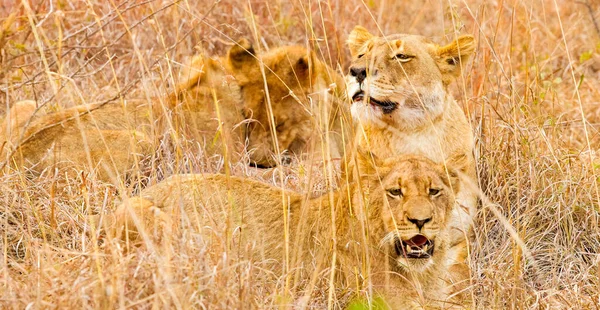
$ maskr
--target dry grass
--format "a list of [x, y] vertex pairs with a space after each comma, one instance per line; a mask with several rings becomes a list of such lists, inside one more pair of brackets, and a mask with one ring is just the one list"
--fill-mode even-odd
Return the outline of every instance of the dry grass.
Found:
[[[600, 3], [596, 1], [487, 1], [481, 0], [445, 1], [335, 0], [317, 1], [213, 0], [196, 2], [160, 0], [138, 1], [26, 1], [6, 0], [0, 3], [0, 107], [4, 110], [17, 100], [34, 99], [49, 111], [84, 103], [104, 101], [120, 93], [129, 98], [159, 97], [171, 90], [183, 63], [194, 54], [197, 44], [208, 54], [221, 55], [239, 37], [250, 37], [265, 49], [287, 44], [302, 44], [316, 50], [322, 59], [345, 73], [350, 55], [343, 44], [349, 31], [359, 23], [372, 31], [416, 33], [446, 41], [458, 33], [473, 33], [478, 41], [477, 53], [452, 91], [469, 117], [477, 140], [476, 152], [482, 190], [492, 204], [481, 208], [477, 218], [471, 263], [472, 271], [473, 299], [478, 308], [549, 308], [598, 309], [600, 302], [600, 197], [598, 183], [600, 160], [596, 151], [600, 141], [600, 33], [598, 29]], [[121, 252], [113, 244], [98, 242], [93, 226], [88, 225], [88, 216], [112, 209], [124, 191], [85, 176], [63, 180], [61, 175], [50, 173], [37, 177], [8, 172], [0, 178], [0, 308], [154, 308], [246, 308], [252, 301], [263, 307], [277, 307], [291, 302], [280, 297], [284, 285], [279, 274], [258, 273], [266, 279], [256, 279], [258, 265], [237, 261], [234, 256], [212, 259], [200, 242], [189, 242], [198, 236], [172, 241], [168, 251], [148, 250]], [[152, 184], [165, 175], [186, 171], [220, 171], [219, 161], [192, 152], [188, 154], [167, 154], [157, 165]], [[316, 308], [323, 306], [327, 297], [317, 294], [309, 304]], [[240, 165], [232, 173], [240, 175], [253, 173]], [[520, 238], [509, 235], [508, 224]]]

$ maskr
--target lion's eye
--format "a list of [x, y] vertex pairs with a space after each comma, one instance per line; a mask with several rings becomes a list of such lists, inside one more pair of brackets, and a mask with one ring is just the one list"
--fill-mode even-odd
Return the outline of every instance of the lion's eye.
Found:
[[396, 55], [395, 55], [394, 59], [395, 58], [400, 61], [403, 62], [407, 62], [411, 60], [411, 59], [415, 57], [410, 55], [400, 53]]
[[393, 197], [400, 197], [402, 196], [402, 192], [400, 188], [392, 188], [387, 190], [388, 194], [392, 196]]
[[358, 58], [358, 59], [363, 57], [365, 54], [359, 54], [357, 58]]
[[440, 194], [441, 190], [441, 189], [430, 188], [429, 190], [429, 194], [430, 196], [434, 196], [434, 197]]

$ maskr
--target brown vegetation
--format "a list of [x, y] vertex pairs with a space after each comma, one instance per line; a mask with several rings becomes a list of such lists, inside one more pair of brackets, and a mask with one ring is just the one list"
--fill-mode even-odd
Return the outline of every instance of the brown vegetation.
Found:
[[[472, 59], [450, 89], [461, 106], [475, 134], [476, 159], [484, 203], [475, 218], [475, 238], [470, 249], [472, 301], [479, 308], [594, 308], [600, 301], [600, 248], [598, 168], [599, 123], [600, 35], [597, 31], [599, 4], [593, 1], [362, 1], [348, 0], [306, 1], [224, 0], [192, 3], [188, 1], [12, 1], [0, 3], [0, 106], [3, 111], [19, 100], [33, 99], [46, 114], [76, 105], [165, 96], [173, 90], [183, 66], [200, 46], [204, 55], [223, 55], [240, 37], [249, 37], [258, 52], [293, 44], [305, 46], [342, 75], [348, 70], [350, 54], [344, 43], [353, 26], [362, 25], [374, 34], [413, 33], [433, 38], [438, 43], [448, 42], [461, 34], [472, 34], [477, 42]], [[108, 185], [85, 173], [65, 175], [62, 170], [53, 170], [36, 177], [10, 171], [2, 175], [0, 199], [0, 303], [2, 308], [98, 308], [103, 307], [242, 308], [251, 301], [264, 307], [296, 304], [320, 308], [344, 304], [349, 298], [333, 288], [314, 293], [311, 299], [289, 299], [285, 294], [289, 284], [281, 274], [257, 275], [262, 265], [238, 262], [239, 249], [228, 247], [220, 258], [213, 261], [197, 234], [133, 251], [122, 251], [120, 243], [99, 239], [97, 228], [88, 220], [91, 215], [106, 214], [122, 200], [121, 194], [135, 193], [138, 186]], [[163, 151], [149, 163], [149, 185], [175, 173], [224, 171], [222, 159], [206, 156], [202, 148], [191, 147]], [[332, 180], [332, 168], [315, 163], [313, 169], [304, 164], [266, 175], [245, 165], [233, 165], [229, 174], [262, 178], [279, 186], [297, 185], [303, 189], [313, 188], [318, 179]]]

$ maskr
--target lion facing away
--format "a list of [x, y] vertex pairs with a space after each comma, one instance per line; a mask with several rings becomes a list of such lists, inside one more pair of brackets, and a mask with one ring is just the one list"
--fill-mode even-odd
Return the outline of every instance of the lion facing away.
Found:
[[365, 28], [357, 26], [350, 34], [347, 42], [352, 56], [352, 61], [347, 78], [348, 86], [348, 96], [352, 99], [351, 114], [358, 123], [357, 144], [358, 149], [368, 150], [380, 157], [395, 156], [405, 154], [416, 154], [424, 156], [438, 163], [443, 163], [452, 158], [462, 158], [461, 171], [472, 179], [468, 185], [463, 183], [457, 197], [458, 205], [452, 218], [453, 238], [457, 243], [457, 254], [462, 261], [467, 255], [466, 238], [470, 233], [473, 219], [477, 206], [477, 197], [472, 185], [477, 181], [475, 162], [473, 154], [474, 142], [471, 128], [463, 112], [448, 90], [448, 86], [461, 72], [462, 68], [474, 50], [474, 40], [472, 36], [462, 36], [444, 46], [440, 46], [421, 36], [404, 34], [381, 37], [370, 34]]
[[459, 187], [457, 174], [423, 157], [406, 156], [376, 161], [376, 165], [364, 170], [360, 180], [327, 195], [312, 199], [253, 180], [223, 175], [176, 175], [142, 191], [140, 195], [127, 200], [103, 220], [110, 236], [136, 243], [151, 240], [179, 239], [182, 233], [188, 236], [198, 234], [217, 258], [222, 256], [221, 251], [228, 243], [231, 249], [244, 249], [242, 259], [252, 259], [269, 263], [269, 268], [278, 275], [299, 272], [305, 277], [319, 274], [322, 279], [329, 279], [331, 262], [335, 256], [337, 288], [356, 289], [357, 279], [362, 279], [359, 286], [364, 289], [370, 287], [383, 296], [393, 309], [434, 305], [444, 305], [453, 289], [453, 280], [465, 276], [448, 273], [448, 267], [454, 263], [448, 255], [450, 214], [454, 208], [455, 192]]
[[320, 161], [341, 157], [344, 152], [343, 133], [350, 125], [348, 108], [341, 101], [345, 93], [345, 82], [339, 74], [320, 60], [315, 53], [301, 46], [284, 46], [270, 50], [256, 57], [253, 46], [246, 40], [242, 40], [229, 51], [229, 58], [233, 73], [239, 83], [244, 101], [244, 113], [248, 123], [246, 135], [250, 161], [254, 166], [268, 168], [279, 164], [278, 154], [284, 155], [284, 160], [289, 159], [285, 155], [318, 154], [316, 160]]

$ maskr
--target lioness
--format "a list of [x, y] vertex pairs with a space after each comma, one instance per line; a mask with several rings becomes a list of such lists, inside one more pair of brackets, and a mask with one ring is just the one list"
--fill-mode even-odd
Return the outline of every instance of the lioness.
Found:
[[342, 140], [342, 131], [350, 122], [343, 117], [349, 118], [348, 110], [341, 100], [345, 92], [345, 84], [343, 78], [334, 70], [321, 61], [314, 53], [301, 46], [286, 46], [273, 49], [256, 57], [252, 46], [247, 40], [243, 40], [229, 51], [229, 57], [233, 73], [239, 83], [244, 101], [244, 115], [249, 120], [247, 131], [249, 158], [255, 166], [268, 168], [278, 164], [277, 153], [299, 155], [303, 153], [321, 154], [320, 160], [340, 157], [345, 152]]
[[360, 180], [322, 197], [307, 200], [304, 196], [253, 180], [223, 175], [176, 175], [142, 191], [140, 195], [129, 199], [103, 221], [111, 235], [134, 243], [155, 238], [179, 238], [179, 233], [199, 232], [202, 240], [208, 243], [208, 252], [222, 258], [219, 249], [231, 240], [231, 249], [243, 249], [244, 258], [272, 263], [272, 270], [276, 272], [298, 271], [307, 276], [320, 274], [324, 279], [329, 279], [331, 261], [335, 252], [338, 287], [356, 288], [357, 278], [365, 281], [358, 286], [370, 285], [385, 298], [394, 309], [406, 309], [410, 306], [444, 303], [452, 289], [452, 281], [458, 276], [448, 272], [448, 266], [454, 263], [447, 254], [450, 243], [448, 225], [459, 185], [456, 173], [423, 157], [405, 156], [385, 159], [364, 170]]
[[[20, 166], [32, 166], [38, 171], [65, 161], [85, 166], [98, 167], [101, 176], [106, 177], [127, 171], [143, 156], [153, 154], [164, 133], [171, 131], [205, 147], [205, 153], [227, 155], [228, 159], [235, 162], [241, 157], [247, 139], [250, 162], [259, 167], [270, 167], [276, 164], [276, 144], [280, 152], [299, 155], [307, 151], [321, 151], [323, 145], [331, 146], [330, 157], [339, 157], [343, 151], [341, 127], [342, 106], [336, 103], [344, 88], [342, 77], [319, 60], [314, 53], [300, 46], [291, 46], [274, 49], [257, 58], [252, 47], [245, 39], [231, 48], [226, 57], [219, 59], [196, 57], [189, 71], [172, 95], [162, 101], [149, 102], [138, 100], [126, 102], [79, 106], [46, 115], [37, 114], [24, 131], [11, 135], [6, 148], [12, 156], [10, 160]], [[31, 111], [28, 105], [15, 105], [9, 114], [21, 116]], [[241, 125], [245, 122], [247, 116], [247, 128]], [[264, 79], [261, 70], [265, 72]]]
[[[351, 53], [352, 61], [347, 79], [348, 87], [348, 96], [352, 99], [351, 114], [359, 124], [357, 145], [359, 149], [368, 150], [380, 158], [405, 154], [417, 154], [425, 156], [437, 163], [443, 163], [450, 158], [462, 158], [462, 171], [475, 182], [476, 178], [475, 162], [473, 155], [473, 134], [464, 114], [447, 89], [448, 85], [458, 75], [474, 49], [474, 40], [472, 36], [462, 36], [445, 46], [440, 46], [421, 36], [400, 34], [384, 37], [378, 37], [371, 34], [363, 27], [358, 26], [350, 33], [347, 43]], [[471, 186], [463, 186], [457, 197], [459, 207], [455, 209], [452, 219], [453, 241], [461, 244], [456, 247], [458, 257], [466, 257], [465, 239], [469, 233], [477, 204], [477, 198]]]
[[[163, 100], [150, 101], [138, 100], [81, 105], [45, 115], [35, 116], [21, 134], [11, 136], [10, 144], [16, 147], [4, 153], [12, 156], [8, 160], [18, 166], [30, 167], [39, 171], [67, 161], [82, 166], [98, 167], [98, 173], [103, 178], [113, 177], [130, 169], [139, 161], [139, 157], [152, 155], [163, 136], [170, 132], [192, 138], [216, 153], [227, 152], [231, 155], [239, 153], [243, 150], [243, 130], [234, 126], [244, 120], [242, 112], [243, 104], [238, 86], [229, 72], [226, 61], [202, 57], [195, 59], [194, 67], [198, 68], [171, 96]], [[20, 115], [20, 111], [9, 111], [8, 115]], [[14, 109], [24, 109], [28, 106], [18, 105]]]

